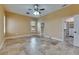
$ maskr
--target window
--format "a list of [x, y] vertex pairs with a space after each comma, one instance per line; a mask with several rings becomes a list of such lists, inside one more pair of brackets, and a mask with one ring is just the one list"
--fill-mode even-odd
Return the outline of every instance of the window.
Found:
[[5, 22], [5, 15], [4, 18], [4, 35], [5, 33], [6, 29], [5, 31], [6, 25], [5, 27], [6, 22], [5, 24], [6, 20]]

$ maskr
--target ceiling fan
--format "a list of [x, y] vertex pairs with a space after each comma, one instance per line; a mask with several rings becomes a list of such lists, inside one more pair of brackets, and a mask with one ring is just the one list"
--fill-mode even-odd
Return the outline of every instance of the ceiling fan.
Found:
[[[31, 9], [32, 8], [27, 9], [30, 11], [33, 10], [36, 11], [32, 14], [36, 15], [40, 14], [42, 13], [40, 12], [45, 10], [45, 8], [39, 8], [39, 4], [34, 4], [33, 7], [35, 8]], [[27, 12], [27, 14], [30, 14], [30, 12]]]
[[[44, 8], [39, 9], [38, 7], [39, 7], [39, 4], [35, 4], [34, 6], [34, 10], [37, 10], [35, 9], [37, 8], [40, 10], [38, 11], [42, 11], [46, 9]], [[33, 10], [33, 9], [29, 8], [28, 10]]]

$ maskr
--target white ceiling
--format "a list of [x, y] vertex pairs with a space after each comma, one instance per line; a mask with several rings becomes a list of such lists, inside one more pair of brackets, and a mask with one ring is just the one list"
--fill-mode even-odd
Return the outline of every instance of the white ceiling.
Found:
[[[23, 15], [31, 16], [34, 17], [38, 17], [46, 15], [49, 13], [56, 11], [64, 7], [61, 7], [65, 4], [39, 4], [39, 8], [42, 9], [40, 8], [45, 8], [45, 10], [43, 12], [42, 10], [40, 16], [36, 16], [34, 15], [32, 10], [28, 10], [29, 8], [34, 9], [33, 4], [6, 4], [5, 7], [6, 11], [17, 13]], [[30, 14], [26, 14], [26, 12], [30, 12]]]

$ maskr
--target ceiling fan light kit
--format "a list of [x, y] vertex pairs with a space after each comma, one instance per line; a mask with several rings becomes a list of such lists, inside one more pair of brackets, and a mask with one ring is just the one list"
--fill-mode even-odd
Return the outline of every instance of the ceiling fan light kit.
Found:
[[34, 10], [33, 14], [36, 16], [38, 16], [40, 14], [38, 8], [38, 4], [35, 4], [34, 6]]
[[36, 10], [33, 14], [36, 16], [38, 16], [40, 13], [37, 11]]
[[[33, 7], [33, 9], [29, 8], [28, 10], [33, 11], [32, 14], [36, 16], [40, 16], [41, 12], [42, 11], [46, 9], [42, 8], [40, 10], [39, 5], [40, 4], [34, 4]], [[29, 14], [31, 13], [26, 13]]]

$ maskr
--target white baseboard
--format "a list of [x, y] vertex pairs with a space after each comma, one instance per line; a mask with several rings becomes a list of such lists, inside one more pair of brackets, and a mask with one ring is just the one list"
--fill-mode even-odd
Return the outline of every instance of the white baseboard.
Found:
[[1, 50], [4, 44], [5, 40], [6, 39], [4, 39], [1, 44], [0, 47]]
[[40, 35], [38, 34], [26, 34], [22, 35], [19, 35], [15, 36], [5, 37], [5, 39], [11, 39], [18, 38], [25, 37], [29, 37], [35, 35]]
[[48, 35], [42, 35], [46, 38], [54, 39], [59, 41], [63, 41], [63, 39], [55, 38], [57, 37], [52, 37]]
[[24, 35], [19, 35], [15, 36], [5, 37], [5, 39], [11, 39], [23, 37], [28, 37], [32, 35], [28, 35], [26, 34]]
[[50, 36], [48, 35], [42, 35], [46, 38], [50, 38]]
[[63, 40], [58, 38], [52, 37], [51, 38], [51, 39], [60, 40], [58, 41], [63, 41]]

